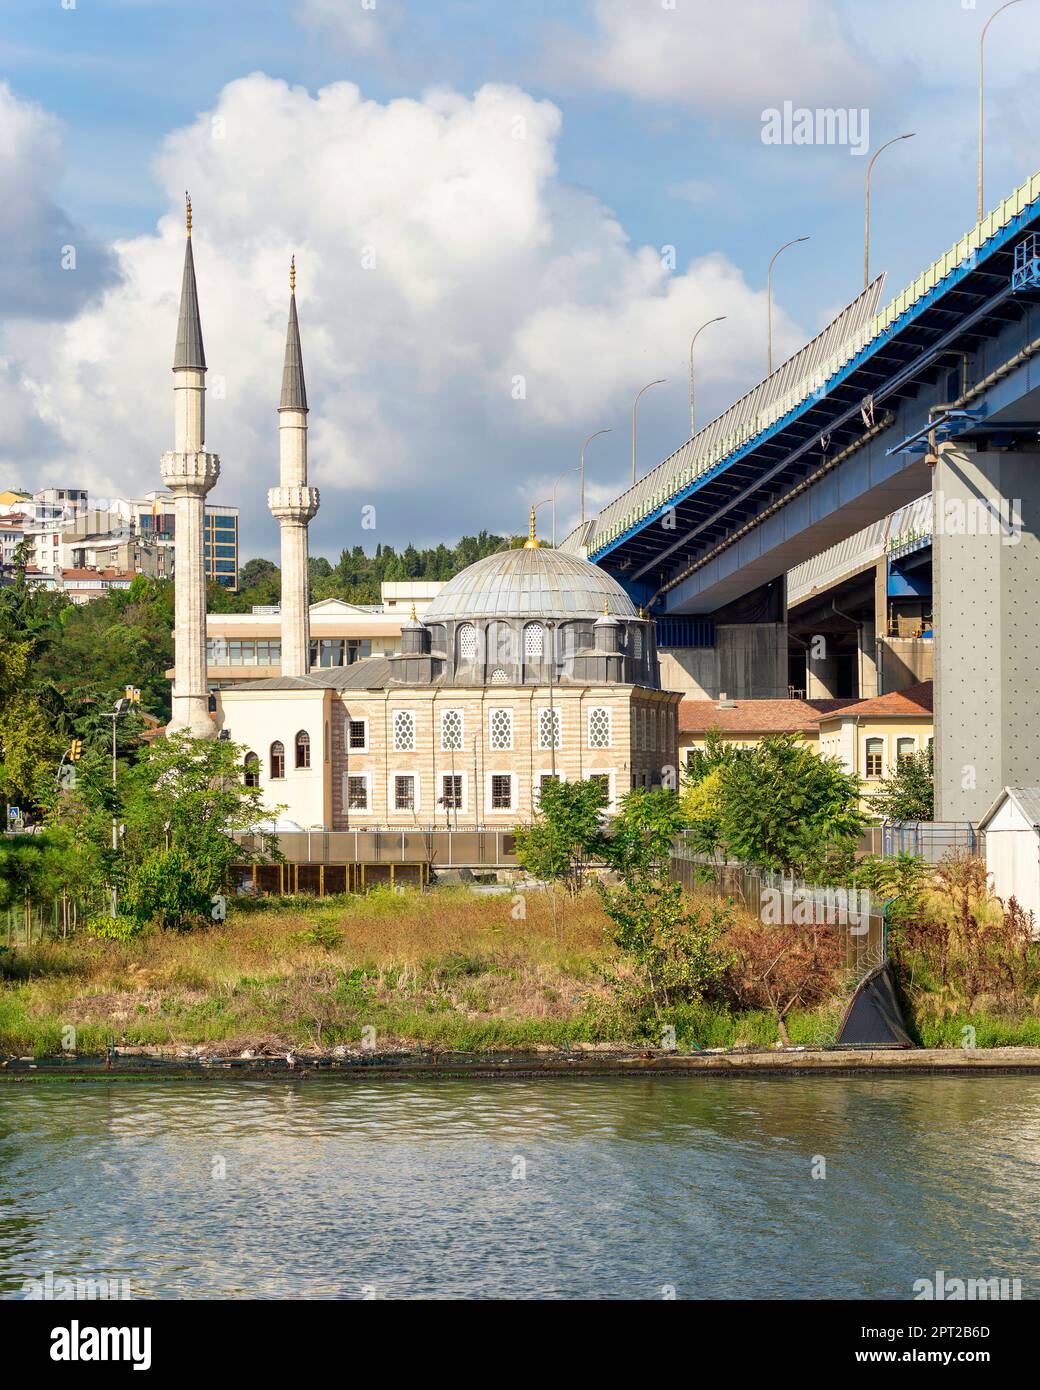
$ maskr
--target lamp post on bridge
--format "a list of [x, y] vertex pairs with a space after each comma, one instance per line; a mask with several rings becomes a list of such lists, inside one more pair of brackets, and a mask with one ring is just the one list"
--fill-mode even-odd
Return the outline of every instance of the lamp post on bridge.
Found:
[[801, 236], [785, 243], [775, 252], [770, 261], [767, 273], [767, 376], [772, 375], [772, 275], [774, 263], [782, 252], [791, 246], [809, 240], [809, 236]]
[[870, 215], [871, 170], [875, 161], [881, 153], [895, 143], [914, 137], [914, 133], [907, 133], [893, 138], [874, 152], [868, 164], [866, 174], [865, 213], [864, 272], [864, 290], [869, 286]]
[[553, 486], [552, 495], [552, 545], [555, 550], [557, 543], [557, 529], [556, 522], [557, 518], [556, 497], [556, 492], [559, 484], [569, 473], [579, 471], [580, 465], [566, 470], [558, 477]]
[[642, 395], [654, 385], [664, 383], [667, 379], [657, 379], [646, 384], [636, 395], [633, 401], [632, 410], [632, 485], [636, 483], [636, 412], [638, 403]]
[[580, 460], [580, 522], [584, 525], [585, 517], [585, 451], [589, 443], [598, 436], [612, 431], [609, 427], [595, 432], [587, 437], [582, 446]]
[[690, 433], [692, 438], [695, 433], [695, 389], [694, 366], [694, 347], [700, 333], [707, 327], [716, 322], [724, 321], [727, 316], [717, 316], [701, 325], [693, 334], [690, 345]]
[[984, 43], [987, 31], [995, 18], [1020, 0], [1007, 0], [988, 19], [981, 30], [979, 40], [978, 121], [978, 176], [977, 199], [977, 222], [981, 223], [984, 216], [984, 190], [983, 186], [984, 154]]

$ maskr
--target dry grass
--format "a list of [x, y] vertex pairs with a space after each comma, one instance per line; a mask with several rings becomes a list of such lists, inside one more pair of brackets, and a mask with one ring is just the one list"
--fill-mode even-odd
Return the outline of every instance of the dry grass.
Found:
[[60, 1047], [63, 1028], [74, 1027], [79, 1051], [96, 1050], [113, 1037], [126, 1044], [218, 1045], [224, 1050], [259, 1047], [359, 1045], [363, 1027], [374, 1028], [379, 1047], [419, 1040], [454, 1046], [513, 1045], [590, 1038], [589, 1012], [610, 999], [603, 977], [608, 961], [604, 915], [593, 892], [573, 902], [557, 893], [555, 921], [551, 894], [531, 893], [522, 899], [449, 888], [426, 894], [377, 892], [364, 899], [248, 906], [234, 910], [226, 922], [184, 934], [153, 932], [130, 943], [102, 942], [83, 935], [67, 942], [47, 942], [7, 958], [0, 998], [0, 1050], [42, 1052]]

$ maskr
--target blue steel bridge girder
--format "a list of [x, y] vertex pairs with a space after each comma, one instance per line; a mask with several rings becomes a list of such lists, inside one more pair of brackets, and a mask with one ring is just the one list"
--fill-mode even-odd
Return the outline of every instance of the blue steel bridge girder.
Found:
[[[1040, 224], [1040, 202], [1038, 198], [909, 308], [842, 368], [824, 387], [598, 549], [593, 541], [589, 557], [611, 570], [638, 601], [646, 602], [667, 582], [709, 552], [817, 470], [824, 459], [840, 453], [864, 433], [863, 406], [873, 400], [877, 415], [889, 410], [903, 417], [906, 405], [930, 393], [936, 402], [947, 398], [946, 377], [966, 354], [976, 356], [1030, 311], [1032, 296], [1014, 298], [1011, 285], [1015, 244], [1029, 227]], [[886, 472], [873, 500], [844, 497], [839, 504], [848, 521], [848, 535], [901, 491]], [[744, 593], [760, 580], [749, 570]], [[676, 607], [675, 597], [662, 601], [666, 612]], [[918, 412], [927, 421], [927, 405]]]

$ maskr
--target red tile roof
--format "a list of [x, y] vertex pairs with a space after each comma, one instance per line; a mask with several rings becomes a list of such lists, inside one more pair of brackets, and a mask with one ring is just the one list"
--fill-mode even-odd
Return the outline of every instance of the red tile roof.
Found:
[[763, 734], [787, 732], [816, 733], [820, 719], [836, 709], [841, 709], [854, 703], [850, 700], [832, 699], [810, 701], [798, 699], [763, 699], [731, 701], [720, 707], [720, 702], [684, 698], [679, 707], [679, 732], [700, 735], [714, 727], [724, 733]]
[[865, 716], [930, 716], [933, 711], [933, 685], [931, 681], [916, 683], [900, 691], [847, 704], [841, 710], [842, 717]]

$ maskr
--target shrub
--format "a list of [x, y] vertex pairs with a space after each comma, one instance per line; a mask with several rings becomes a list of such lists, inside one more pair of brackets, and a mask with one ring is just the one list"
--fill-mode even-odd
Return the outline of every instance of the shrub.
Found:
[[89, 935], [99, 940], [112, 940], [125, 943], [141, 935], [146, 925], [132, 916], [118, 915], [114, 918], [108, 917], [96, 917], [88, 919], [84, 927]]

